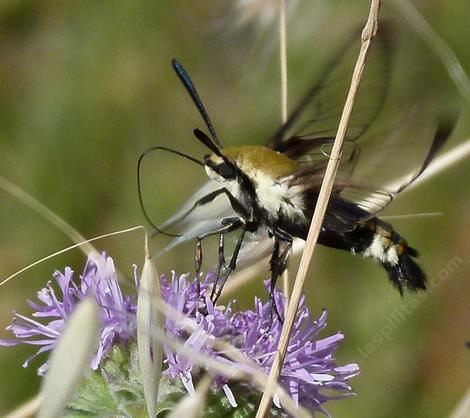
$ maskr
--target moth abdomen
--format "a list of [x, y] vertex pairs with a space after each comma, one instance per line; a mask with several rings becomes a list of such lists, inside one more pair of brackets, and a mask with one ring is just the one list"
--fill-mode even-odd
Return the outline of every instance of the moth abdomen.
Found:
[[392, 284], [403, 294], [404, 290], [418, 291], [426, 289], [426, 276], [414, 259], [418, 256], [418, 252], [407, 244], [406, 240], [395, 231], [392, 225], [375, 216], [365, 221], [359, 221], [352, 230], [334, 230], [323, 227], [320, 234], [319, 243], [326, 246], [347, 251], [361, 255], [365, 258], [371, 258], [379, 262], [385, 269]]
[[400, 236], [393, 228], [390, 224], [376, 217], [369, 220], [360, 228], [356, 229], [356, 235], [363, 235], [362, 244], [365, 248], [360, 251], [364, 257], [370, 257], [378, 260], [387, 272], [391, 282], [399, 291], [402, 295], [405, 289], [415, 291], [426, 289], [426, 277], [422, 269], [413, 258], [418, 257], [418, 252], [414, 248], [409, 246], [405, 239]]
[[400, 294], [403, 294], [403, 290], [406, 289], [412, 291], [425, 290], [427, 287], [425, 274], [421, 268], [412, 257], [413, 257], [407, 247], [399, 258], [398, 262], [394, 264], [388, 263], [386, 262], [382, 264], [388, 274], [390, 280], [395, 287], [399, 290]]

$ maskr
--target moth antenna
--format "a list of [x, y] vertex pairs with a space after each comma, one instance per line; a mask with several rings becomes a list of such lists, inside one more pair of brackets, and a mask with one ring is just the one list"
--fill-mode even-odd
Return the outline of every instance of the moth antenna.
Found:
[[223, 149], [222, 144], [217, 135], [210, 118], [198, 93], [190, 77], [182, 65], [173, 57], [172, 65], [176, 73], [180, 80], [183, 84], [190, 95], [199, 112], [204, 120], [206, 125], [208, 128], [212, 137], [213, 142], [217, 147], [219, 149]]
[[205, 166], [202, 162], [193, 157], [189, 155], [166, 147], [159, 146], [155, 146], [147, 149], [141, 154], [138, 160], [137, 169], [137, 179], [138, 193], [140, 206], [145, 218], [154, 229], [158, 233], [171, 237], [180, 237], [182, 234], [175, 234], [169, 233], [164, 231], [154, 224], [147, 212], [144, 205], [143, 200], [141, 184], [141, 165], [144, 157], [153, 151], [160, 150], [166, 151], [187, 159], [201, 166]]

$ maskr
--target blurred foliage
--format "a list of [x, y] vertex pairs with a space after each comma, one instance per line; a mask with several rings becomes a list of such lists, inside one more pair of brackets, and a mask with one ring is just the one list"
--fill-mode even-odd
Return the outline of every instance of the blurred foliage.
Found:
[[[151, 144], [169, 146], [200, 156], [206, 151], [192, 138], [191, 130], [203, 123], [169, 66], [172, 57], [178, 56], [192, 75], [225, 144], [262, 144], [277, 127], [280, 119], [277, 37], [275, 28], [235, 27], [230, 2], [147, 2], [45, 1], [7, 0], [0, 3], [0, 130], [1, 175], [18, 184], [88, 237], [145, 223], [137, 201], [135, 170], [138, 155]], [[408, 295], [401, 299], [378, 266], [324, 247], [317, 250], [306, 291], [313, 312], [328, 307], [330, 332], [340, 328], [346, 335], [339, 362], [358, 361], [363, 373], [352, 382], [358, 397], [328, 405], [335, 417], [389, 418], [398, 416], [445, 417], [470, 385], [470, 353], [463, 344], [470, 338], [470, 269], [467, 254], [470, 248], [468, 162], [463, 162], [396, 200], [386, 214], [442, 212], [440, 217], [396, 220], [393, 225], [422, 253], [421, 262], [431, 278], [444, 278], [419, 300]], [[342, 40], [363, 22], [368, 12], [368, 1], [298, 1], [288, 20], [289, 90], [292, 105]], [[20, 202], [1, 191], [0, 228], [0, 277], [4, 277], [32, 262], [70, 244], [69, 239]], [[397, 66], [420, 69], [407, 80], [399, 80], [393, 88], [429, 95], [431, 89], [436, 105], [455, 105], [462, 100], [442, 66], [388, 1], [381, 16], [395, 17], [403, 43], [409, 47]], [[149, 158], [144, 170], [145, 197], [156, 222], [164, 220], [205, 176], [197, 167], [159, 154]], [[70, 265], [80, 272], [85, 257], [77, 250], [43, 263], [0, 289], [0, 336], [9, 337], [3, 330], [10, 321], [12, 310], [28, 313], [26, 302], [51, 276], [52, 271]], [[466, 72], [470, 73], [469, 31], [470, 9], [466, 1], [421, 0], [415, 4], [458, 56]], [[0, 353], [1, 384], [0, 415], [36, 393], [39, 381], [33, 368], [21, 369], [22, 360], [33, 351], [29, 348], [1, 348]], [[97, 247], [113, 256], [122, 272], [130, 278], [132, 262], [140, 265], [143, 259], [143, 235], [137, 232], [97, 242]], [[160, 272], [193, 270], [191, 244], [167, 254], [160, 262]], [[462, 104], [461, 119], [447, 149], [469, 138], [468, 105]], [[237, 295], [243, 305], [251, 305], [255, 293], [264, 294], [260, 277]], [[166, 240], [157, 239], [154, 246], [160, 249]]]

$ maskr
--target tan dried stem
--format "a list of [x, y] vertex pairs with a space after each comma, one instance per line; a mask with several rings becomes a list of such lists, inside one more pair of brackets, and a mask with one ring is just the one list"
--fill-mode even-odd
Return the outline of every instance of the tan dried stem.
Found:
[[351, 84], [341, 117], [330, 159], [328, 163], [313, 216], [305, 246], [301, 259], [281, 335], [277, 352], [257, 413], [256, 418], [265, 418], [269, 412], [276, 384], [280, 375], [295, 317], [301, 296], [307, 272], [318, 238], [334, 183], [335, 176], [339, 166], [341, 151], [357, 93], [365, 65], [366, 58], [373, 38], [378, 30], [378, 14], [382, 0], [372, 0], [368, 19], [361, 36], [361, 47], [352, 78]]
[[[75, 243], [85, 242], [85, 238], [75, 229], [62, 218], [42, 203], [29, 194], [23, 189], [16, 185], [6, 178], [0, 175], [0, 188], [11, 195], [36, 212], [59, 229]], [[85, 255], [92, 251], [96, 251], [94, 247], [90, 245], [85, 245], [81, 248]]]
[[[0, 188], [33, 210], [44, 218], [71, 239], [75, 244], [71, 246], [67, 247], [41, 259], [14, 273], [5, 279], [0, 281], [0, 286], [5, 284], [15, 277], [29, 269], [47, 260], [74, 248], [78, 248], [86, 255], [92, 252], [99, 252], [91, 243], [94, 241], [104, 238], [125, 233], [130, 232], [136, 229], [146, 229], [142, 226], [128, 228], [124, 230], [102, 235], [91, 239], [86, 239], [74, 228], [56, 213], [31, 195], [23, 189], [4, 177], [0, 175]], [[125, 283], [127, 282], [123, 278], [124, 276], [116, 269], [119, 281]]]
[[42, 397], [40, 393], [16, 408], [16, 409], [5, 415], [5, 418], [31, 418], [35, 416], [42, 402]]
[[75, 244], [62, 249], [38, 260], [17, 271], [4, 279], [0, 281], [0, 286], [4, 285], [17, 276], [34, 267], [42, 263], [47, 260], [51, 259], [59, 255], [67, 252], [73, 249], [78, 248], [84, 247], [93, 249], [94, 247], [88, 244], [89, 243], [106, 238], [131, 232], [137, 230], [141, 230], [146, 231], [145, 226], [137, 226], [101, 235]]
[[468, 389], [468, 390], [464, 397], [463, 398], [457, 405], [453, 410], [449, 416], [449, 418], [468, 418], [470, 415], [470, 389]]
[[[286, 0], [279, 0], [279, 28], [280, 62], [281, 88], [281, 119], [283, 124], [287, 121], [288, 115], [288, 88], [287, 81], [288, 83], [287, 68], [287, 32], [286, 9]], [[282, 275], [283, 293], [288, 303], [290, 285], [289, 284], [289, 272], [287, 267]], [[286, 306], [287, 309], [287, 302]]]
[[257, 276], [262, 273], [265, 273], [268, 265], [269, 265], [269, 257], [264, 257], [264, 258], [249, 266], [242, 269], [234, 274], [227, 282], [224, 287], [224, 291], [221, 296], [224, 300], [230, 295], [234, 293], [244, 286], [250, 282]]
[[287, 98], [288, 98], [287, 75], [287, 36], [286, 7], [285, 0], [279, 0], [279, 30], [280, 52], [280, 64], [281, 86], [281, 113], [282, 123], [285, 123], [287, 121], [288, 113]]
[[137, 324], [137, 337], [138, 357], [141, 374], [141, 381], [148, 413], [149, 417], [154, 417], [156, 414], [157, 403], [162, 366], [163, 350], [163, 344], [159, 338], [149, 333], [149, 330], [153, 327], [163, 327], [164, 320], [164, 316], [156, 307], [156, 303], [155, 299], [161, 297], [161, 290], [160, 279], [153, 260], [152, 261], [149, 245], [148, 235], [146, 233], [145, 240], [145, 260], [139, 283], [136, 318]]
[[414, 5], [408, 0], [393, 0], [392, 2], [397, 8], [403, 16], [409, 23], [412, 29], [416, 31], [441, 60], [447, 71], [462, 95], [466, 100], [470, 102], [470, 80], [453, 50], [432, 27]]

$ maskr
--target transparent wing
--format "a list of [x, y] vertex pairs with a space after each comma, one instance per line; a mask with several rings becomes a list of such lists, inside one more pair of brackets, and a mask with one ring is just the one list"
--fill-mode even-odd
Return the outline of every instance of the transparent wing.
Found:
[[[314, 196], [321, 184], [346, 98], [358, 52], [359, 36], [354, 36], [343, 47], [339, 53], [326, 67], [318, 82], [313, 85], [295, 109], [288, 120], [269, 141], [267, 145], [303, 164], [296, 180], [308, 184]], [[340, 167], [335, 187], [335, 193], [338, 197], [337, 205], [345, 199], [357, 203], [361, 209], [375, 213], [391, 201], [390, 193], [361, 185], [369, 183], [363, 181], [360, 186], [354, 184], [354, 173], [358, 164], [364, 161], [362, 154], [362, 140], [366, 132], [376, 119], [384, 106], [390, 75], [391, 50], [389, 29], [383, 26], [373, 44], [362, 79], [360, 89], [354, 107], [343, 148]], [[350, 221], [345, 218], [340, 223], [342, 229], [350, 226]], [[344, 197], [339, 194], [344, 193]]]
[[198, 206], [193, 210], [197, 201], [212, 192], [220, 188], [220, 184], [213, 181], [208, 181], [187, 200], [173, 216], [159, 227], [163, 230], [175, 229], [180, 236], [173, 239], [159, 254], [163, 254], [178, 245], [192, 239], [201, 234], [215, 229], [220, 226], [220, 221], [225, 217], [236, 216], [227, 199], [224, 195], [217, 196], [213, 201], [202, 206]]
[[425, 102], [404, 110], [405, 116], [391, 128], [383, 132], [374, 134], [366, 134], [361, 141], [361, 159], [355, 165], [352, 175], [347, 179], [353, 183], [341, 190], [341, 197], [355, 203], [360, 207], [373, 214], [377, 213], [386, 207], [394, 197], [415, 181], [426, 169], [429, 164], [439, 152], [449, 138], [456, 123], [457, 116], [456, 112], [444, 114], [439, 114], [426, 107]]
[[[424, 110], [424, 105], [415, 107], [421, 112], [406, 111], [407, 116], [392, 128], [384, 132], [365, 137], [361, 152], [356, 152], [340, 163], [340, 170], [335, 181], [332, 197], [329, 204], [324, 226], [332, 230], [345, 231], [353, 229], [357, 223], [370, 218], [385, 208], [395, 196], [415, 181], [423, 172], [449, 138], [456, 121], [455, 116], [436, 116]], [[304, 166], [289, 177], [291, 185], [301, 187], [310, 194], [314, 205], [320, 189], [326, 166], [326, 162]]]
[[239, 256], [237, 263], [237, 268], [243, 268], [251, 265], [262, 259], [271, 255], [273, 251], [274, 243], [274, 239], [269, 237], [268, 232], [266, 228], [261, 228], [254, 234], [249, 234], [246, 241], [242, 247]]
[[[292, 113], [288, 120], [273, 136], [269, 141], [267, 145], [294, 158], [311, 153], [334, 139], [351, 80], [352, 75], [359, 49], [359, 36], [351, 36], [352, 41], [347, 42], [340, 52], [326, 67], [318, 82], [313, 85]], [[381, 111], [386, 97], [390, 66], [390, 45], [388, 31], [383, 25], [381, 30], [373, 44], [362, 79], [360, 88], [348, 128], [346, 139], [352, 141], [358, 139], [369, 127]]]
[[[187, 214], [198, 200], [220, 187], [216, 182], [210, 181], [205, 184], [186, 202], [181, 207], [176, 213], [161, 226], [162, 230], [174, 229], [179, 231], [180, 236], [172, 239], [168, 245], [156, 255], [161, 256], [175, 247], [185, 242], [193, 240], [199, 235], [215, 230], [221, 226], [221, 220], [226, 217], [236, 216], [226, 197], [220, 196], [213, 201]], [[251, 265], [272, 253], [273, 245], [273, 239], [268, 236], [268, 232], [266, 228], [260, 227], [258, 231], [254, 234], [248, 234], [240, 252], [237, 264], [239, 268]], [[229, 256], [229, 252], [225, 255]]]
[[[372, 216], [386, 207], [396, 195], [414, 181], [425, 169], [448, 138], [455, 123], [455, 118], [448, 109], [444, 116], [442, 109], [438, 112], [422, 99], [408, 98], [407, 104], [393, 102], [391, 112], [382, 112], [391, 80], [391, 32], [389, 27], [383, 25], [371, 48], [348, 128], [341, 161], [328, 216], [333, 214], [333, 205], [339, 216], [338, 229], [354, 223], [354, 219], [359, 220]], [[326, 68], [318, 82], [313, 85], [294, 110], [288, 120], [273, 136], [268, 142], [268, 146], [302, 163], [302, 168], [293, 176], [297, 182], [309, 187], [313, 195], [318, 194], [345, 101], [358, 52], [358, 37], [353, 36]], [[402, 66], [396, 66], [397, 75], [402, 75]], [[356, 212], [349, 203], [356, 204]], [[443, 109], [445, 104], [439, 103]]]

